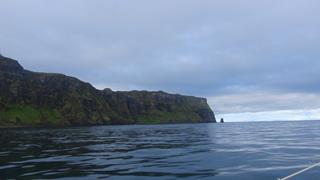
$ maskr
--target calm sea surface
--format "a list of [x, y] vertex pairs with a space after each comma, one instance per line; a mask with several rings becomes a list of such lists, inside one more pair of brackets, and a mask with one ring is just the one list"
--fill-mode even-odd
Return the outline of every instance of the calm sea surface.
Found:
[[[14, 178], [23, 179], [49, 179], [53, 178], [72, 179], [135, 179], [139, 180], [144, 179], [239, 179], [271, 180], [286, 176], [309, 165], [320, 161], [320, 121], [303, 121], [299, 122], [270, 122], [248, 123], [202, 124], [156, 125], [112, 126], [82, 127], [59, 129], [0, 129], [0, 179]], [[317, 167], [293, 179], [320, 179], [320, 167]]]

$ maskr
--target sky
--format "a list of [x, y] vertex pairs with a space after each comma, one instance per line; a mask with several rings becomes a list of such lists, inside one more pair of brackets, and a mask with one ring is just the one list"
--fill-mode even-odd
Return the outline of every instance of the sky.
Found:
[[205, 97], [218, 118], [224, 117], [226, 121], [294, 120], [320, 119], [320, 32], [320, 0], [314, 0], [148, 0], [27, 0], [0, 0], [0, 54], [18, 60], [26, 69], [43, 72], [58, 72], [73, 76], [90, 83], [99, 89], [110, 88], [114, 90], [161, 90], [174, 93]]

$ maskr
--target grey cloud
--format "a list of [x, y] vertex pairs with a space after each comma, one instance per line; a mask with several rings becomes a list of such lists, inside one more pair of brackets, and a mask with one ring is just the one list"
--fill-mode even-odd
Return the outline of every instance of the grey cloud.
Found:
[[[25, 1], [11, 0], [1, 0], [0, 5], [0, 53], [19, 60], [26, 68], [37, 71], [60, 72], [76, 76], [101, 88], [108, 87], [120, 90], [139, 89], [160, 90], [209, 97], [215, 97], [217, 102], [211, 98], [210, 103], [223, 112], [244, 111], [261, 111], [275, 109], [266, 105], [269, 101], [268, 97], [263, 97], [256, 101], [246, 102], [247, 94], [266, 93], [284, 103], [280, 97], [286, 94], [299, 94], [298, 99], [303, 99], [305, 94], [320, 94], [319, 75], [320, 40], [319, 1], [313, 0], [300, 1], [296, 0], [273, 0], [269, 1], [237, 0], [201, 0], [166, 0], [152, 1], [146, 0], [128, 1], [109, 0], [111, 1], [61, 0], [50, 1], [34, 0]], [[275, 107], [279, 109], [292, 109], [309, 107], [305, 105], [297, 105], [295, 99]], [[242, 107], [238, 109], [227, 108], [226, 103]], [[242, 96], [244, 103], [237, 103], [237, 98]], [[313, 102], [312, 108], [319, 105]], [[232, 99], [225, 99], [226, 95]]]

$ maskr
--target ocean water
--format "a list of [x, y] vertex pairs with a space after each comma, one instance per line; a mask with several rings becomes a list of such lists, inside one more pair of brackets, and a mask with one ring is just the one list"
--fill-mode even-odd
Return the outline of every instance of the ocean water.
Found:
[[[271, 122], [204, 124], [152, 125], [112, 126], [81, 127], [58, 129], [0, 129], [0, 179], [16, 178], [21, 179], [120, 179], [206, 179], [210, 180], [221, 179], [248, 179], [271, 180], [286, 176], [309, 165], [320, 161], [320, 121], [301, 121], [299, 122]], [[291, 179], [320, 179], [320, 166]]]

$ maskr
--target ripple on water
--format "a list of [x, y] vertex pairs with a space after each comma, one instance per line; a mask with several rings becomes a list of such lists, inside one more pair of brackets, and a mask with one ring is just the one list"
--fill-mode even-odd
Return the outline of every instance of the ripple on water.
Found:
[[[122, 179], [147, 179], [151, 178], [168, 179], [273, 179], [285, 176], [308, 165], [320, 160], [320, 121], [315, 121], [306, 122], [282, 122], [248, 123], [202, 124], [159, 125], [151, 126], [115, 126], [83, 127], [59, 129], [52, 129], [4, 130], [0, 132], [0, 178], [9, 178], [44, 179], [48, 178], [93, 179], [101, 178]], [[319, 171], [311, 171], [303, 176], [307, 179], [314, 179], [316, 173], [320, 176]]]

